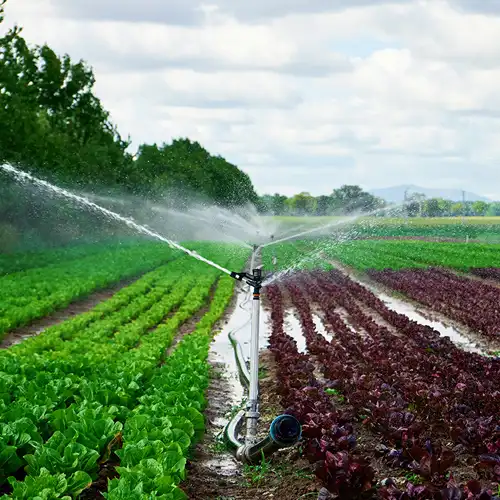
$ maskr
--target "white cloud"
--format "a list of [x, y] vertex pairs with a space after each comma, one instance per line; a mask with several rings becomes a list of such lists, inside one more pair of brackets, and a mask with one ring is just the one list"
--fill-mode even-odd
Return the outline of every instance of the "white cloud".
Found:
[[342, 183], [358, 183], [368, 188], [409, 182], [431, 187], [457, 187], [482, 193], [500, 192], [491, 187], [499, 183], [500, 134], [500, 19], [492, 2], [482, 10], [471, 0], [344, 1], [338, 0], [211, 1], [215, 8], [188, 0], [169, 2], [145, 0], [137, 11], [138, 2], [89, 2], [53, 0], [8, 0], [7, 21], [25, 25], [25, 38], [34, 43], [48, 42], [56, 51], [86, 60], [96, 68], [97, 90], [123, 135], [131, 134], [135, 143], [169, 141], [172, 137], [189, 136], [248, 171], [260, 192], [308, 190], [315, 194], [325, 193]]

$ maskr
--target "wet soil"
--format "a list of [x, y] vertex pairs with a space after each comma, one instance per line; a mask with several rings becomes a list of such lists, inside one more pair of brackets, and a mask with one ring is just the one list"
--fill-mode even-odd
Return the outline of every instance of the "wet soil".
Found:
[[[258, 498], [284, 498], [288, 499], [311, 498], [317, 499], [321, 486], [315, 477], [311, 465], [299, 456], [299, 447], [294, 447], [277, 453], [263, 466], [244, 466], [236, 461], [223, 445], [220, 437], [225, 421], [221, 421], [220, 417], [231, 410], [224, 392], [228, 389], [219, 365], [213, 367], [218, 374], [212, 380], [208, 393], [209, 405], [205, 414], [207, 418], [207, 430], [203, 441], [197, 446], [195, 454], [189, 464], [188, 479], [183, 488], [191, 500], [252, 500]], [[266, 375], [260, 380], [261, 416], [259, 423], [262, 434], [267, 429], [270, 423], [283, 409], [278, 405], [279, 398], [276, 385], [276, 369], [272, 355], [267, 351], [262, 351], [260, 359], [262, 371]]]
[[[353, 425], [357, 443], [355, 450], [356, 455], [365, 457], [375, 472], [375, 478], [379, 485], [386, 479], [391, 478], [399, 487], [404, 487], [408, 481], [415, 481], [416, 477], [411, 471], [393, 466], [385, 456], [384, 446], [390, 443], [385, 443], [383, 437], [365, 424], [363, 415], [359, 414], [345, 399], [342, 395], [331, 395], [334, 405], [343, 414], [352, 416], [351, 421]], [[454, 451], [456, 458], [456, 463], [451, 469], [454, 479], [460, 484], [465, 484], [471, 480], [480, 480], [484, 488], [497, 487], [490, 480], [487, 473], [480, 471], [477, 466], [478, 462], [476, 457], [466, 452], [462, 446], [455, 446], [444, 437], [435, 441], [441, 445]], [[387, 326], [386, 322], [369, 308], [360, 302], [358, 305], [363, 306], [366, 313], [372, 315], [373, 320], [382, 326]], [[315, 377], [322, 383], [326, 382], [320, 366], [315, 357], [311, 355], [311, 361], [316, 364]], [[291, 311], [295, 309], [287, 294], [284, 294], [284, 305], [285, 311]], [[350, 325], [358, 331], [358, 326]], [[393, 326], [390, 331], [395, 331]]]
[[407, 316], [412, 320], [424, 325], [430, 326], [440, 333], [441, 336], [448, 336], [457, 346], [467, 350], [483, 354], [497, 350], [499, 345], [479, 335], [467, 326], [440, 313], [436, 312], [376, 281], [362, 272], [343, 264], [338, 261], [329, 259], [329, 262], [337, 269], [347, 275], [352, 279], [374, 293], [380, 299], [385, 303], [388, 308]]
[[139, 275], [134, 278], [121, 281], [114, 286], [91, 294], [85, 298], [78, 300], [65, 308], [32, 322], [29, 325], [17, 328], [6, 334], [0, 344], [0, 349], [4, 349], [22, 342], [28, 338], [38, 335], [48, 328], [72, 318], [78, 315], [89, 311], [102, 302], [109, 299], [121, 289], [131, 284], [141, 277]]

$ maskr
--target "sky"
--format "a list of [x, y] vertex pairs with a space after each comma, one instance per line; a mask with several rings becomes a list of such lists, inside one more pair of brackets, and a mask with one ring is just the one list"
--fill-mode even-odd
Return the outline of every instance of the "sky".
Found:
[[206, 3], [191, 0], [7, 0], [5, 28], [17, 24], [24, 28], [24, 37], [32, 44], [48, 43], [58, 54], [68, 53], [73, 60], [84, 59], [95, 69], [97, 93], [123, 137], [130, 136], [134, 144], [171, 142], [172, 138], [185, 137], [199, 141], [211, 154], [220, 154], [250, 175], [259, 194], [279, 192], [288, 196], [305, 190], [314, 195], [327, 194], [343, 184], [360, 184], [365, 190], [410, 183], [432, 188], [458, 188], [500, 200], [500, 0], [210, 0]]

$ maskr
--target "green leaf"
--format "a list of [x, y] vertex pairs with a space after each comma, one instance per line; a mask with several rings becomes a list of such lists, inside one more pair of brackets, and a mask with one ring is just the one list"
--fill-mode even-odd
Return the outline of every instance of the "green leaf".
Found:
[[23, 461], [18, 457], [17, 452], [17, 448], [13, 446], [5, 446], [0, 451], [0, 469], [4, 477], [14, 473], [23, 466]]
[[92, 485], [92, 479], [89, 474], [83, 471], [76, 471], [68, 480], [67, 491], [73, 495], [78, 495], [84, 490], [88, 488]]

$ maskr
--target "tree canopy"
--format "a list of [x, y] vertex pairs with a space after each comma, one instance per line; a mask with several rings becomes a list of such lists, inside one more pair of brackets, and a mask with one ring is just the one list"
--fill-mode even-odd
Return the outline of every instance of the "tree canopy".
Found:
[[[186, 138], [175, 139], [170, 143], [140, 145], [136, 156], [130, 153], [130, 139], [124, 139], [110, 119], [110, 115], [94, 92], [95, 77], [92, 68], [84, 61], [73, 62], [69, 55], [59, 56], [47, 45], [30, 46], [22, 35], [22, 28], [14, 27], [0, 38], [0, 163], [10, 163], [58, 185], [86, 192], [109, 192], [135, 195], [154, 200], [174, 191], [179, 206], [188, 197], [228, 207], [257, 201], [257, 196], [249, 176], [219, 155], [212, 155], [198, 143]], [[0, 173], [0, 236], [6, 239], [6, 226], [14, 226], [24, 234], [40, 207], [19, 199], [26, 195], [7, 175]], [[5, 0], [0, 0], [0, 24], [3, 20]], [[44, 218], [55, 218], [55, 212], [51, 211]]]
[[368, 213], [384, 207], [387, 203], [365, 191], [360, 187], [355, 185], [344, 185], [337, 189], [334, 189], [330, 195], [323, 195], [316, 197], [307, 192], [303, 192], [289, 198], [279, 194], [261, 196], [259, 200], [259, 207], [262, 212], [270, 213], [276, 215], [315, 215], [319, 216], [334, 215], [341, 215], [355, 213]]
[[16, 26], [0, 39], [0, 161], [18, 164], [36, 174], [68, 186], [88, 187], [93, 186], [119, 187], [143, 194], [157, 194], [166, 189], [185, 189], [221, 205], [243, 204], [248, 201], [256, 201], [256, 194], [249, 176], [220, 156], [213, 156], [198, 143], [185, 139], [176, 139], [171, 144], [155, 145], [142, 144], [134, 157], [129, 152], [130, 140], [124, 140], [110, 120], [110, 116], [94, 92], [95, 77], [92, 69], [83, 61], [73, 62], [69, 55], [59, 56], [47, 45], [30, 47], [22, 36], [22, 29]]

